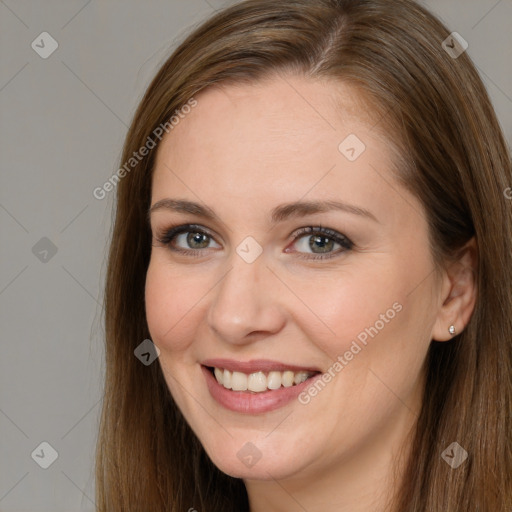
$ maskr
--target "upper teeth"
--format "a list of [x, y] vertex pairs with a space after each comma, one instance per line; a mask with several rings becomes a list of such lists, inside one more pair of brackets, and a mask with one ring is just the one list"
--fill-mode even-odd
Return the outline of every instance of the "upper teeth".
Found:
[[284, 372], [276, 371], [271, 371], [265, 374], [262, 370], [248, 375], [244, 373], [231, 371], [219, 368], [214, 368], [214, 373], [218, 383], [222, 385], [227, 389], [231, 389], [235, 391], [245, 391], [262, 392], [268, 389], [274, 390], [278, 389], [282, 386], [289, 387], [302, 383], [314, 374], [306, 371], [293, 372], [289, 370]]

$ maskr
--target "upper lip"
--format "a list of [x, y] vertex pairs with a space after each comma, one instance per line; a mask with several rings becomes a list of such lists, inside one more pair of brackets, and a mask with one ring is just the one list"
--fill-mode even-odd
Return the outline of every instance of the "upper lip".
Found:
[[247, 361], [239, 361], [231, 359], [215, 358], [217, 359], [208, 359], [201, 362], [203, 366], [218, 368], [227, 370], [232, 372], [234, 371], [249, 374], [260, 371], [262, 372], [279, 371], [283, 372], [289, 370], [296, 372], [302, 371], [311, 372], [321, 372], [318, 368], [295, 365], [272, 360], [258, 359]]

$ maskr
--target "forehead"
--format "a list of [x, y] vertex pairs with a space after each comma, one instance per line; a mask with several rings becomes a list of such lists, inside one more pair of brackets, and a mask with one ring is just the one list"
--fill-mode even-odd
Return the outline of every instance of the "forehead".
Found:
[[[204, 147], [214, 148], [219, 139], [226, 142], [246, 141], [247, 136], [252, 136], [251, 147], [245, 147], [247, 152], [253, 147], [258, 151], [263, 144], [269, 150], [277, 140], [278, 147], [287, 142], [296, 143], [312, 141], [310, 145], [315, 145], [316, 139], [328, 137], [327, 142], [340, 136], [339, 130], [349, 129], [353, 132], [375, 127], [380, 116], [377, 106], [369, 103], [358, 89], [341, 81], [327, 80], [314, 80], [292, 75], [275, 75], [251, 84], [241, 83], [222, 84], [206, 88], [195, 97], [198, 103], [191, 115], [168, 135], [169, 144], [179, 151], [183, 139], [193, 138]], [[375, 136], [379, 135], [375, 129]]]
[[[390, 174], [392, 164], [388, 141], [374, 128], [381, 113], [373, 110], [356, 89], [342, 82], [312, 80], [293, 76], [277, 76], [252, 84], [233, 84], [207, 88], [196, 96], [197, 104], [163, 140], [159, 146], [153, 179], [152, 203], [170, 195], [198, 199], [222, 206], [222, 198], [229, 198], [234, 206], [263, 206], [301, 198], [314, 199], [340, 199], [370, 202], [385, 209], [382, 197], [383, 182], [378, 173]], [[361, 154], [356, 160], [349, 160], [344, 152], [352, 146]]]

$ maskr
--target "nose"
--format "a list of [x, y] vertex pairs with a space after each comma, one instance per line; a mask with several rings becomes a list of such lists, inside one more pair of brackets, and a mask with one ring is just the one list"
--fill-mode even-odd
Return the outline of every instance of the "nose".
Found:
[[283, 291], [280, 287], [280, 282], [268, 267], [262, 254], [255, 262], [248, 263], [235, 253], [231, 261], [231, 268], [212, 291], [214, 295], [208, 309], [207, 318], [208, 325], [220, 339], [232, 344], [243, 345], [277, 333], [283, 328], [286, 318], [284, 309], [278, 298], [283, 295]]

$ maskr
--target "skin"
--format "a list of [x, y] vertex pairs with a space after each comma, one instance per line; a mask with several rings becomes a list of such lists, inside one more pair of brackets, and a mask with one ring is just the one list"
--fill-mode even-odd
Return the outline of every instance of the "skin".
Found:
[[[194, 214], [159, 209], [151, 213], [153, 245], [146, 283], [146, 312], [152, 340], [160, 350], [159, 362], [172, 396], [214, 463], [225, 473], [245, 480], [252, 511], [382, 511], [400, 480], [403, 458], [408, 452], [408, 435], [420, 411], [425, 359], [431, 340], [449, 341], [448, 327], [454, 323], [458, 334], [467, 323], [474, 306], [475, 288], [472, 270], [476, 261], [475, 243], [469, 244], [460, 262], [439, 274], [433, 272], [425, 213], [419, 200], [394, 181], [389, 143], [378, 132], [371, 111], [364, 109], [358, 91], [341, 82], [319, 81], [289, 75], [251, 84], [208, 88], [196, 96], [199, 105], [164, 138], [158, 150], [152, 185], [151, 205], [165, 198], [193, 200], [214, 209], [220, 221], [207, 220]], [[328, 371], [362, 331], [376, 323], [397, 302], [403, 307], [306, 406], [295, 400], [280, 409], [252, 416], [226, 410], [210, 397], [199, 363], [205, 359], [220, 357], [245, 361], [264, 358]], [[299, 200], [329, 200], [343, 201], [371, 211], [377, 220], [340, 211], [316, 213], [271, 224], [270, 211], [278, 205]], [[336, 231], [352, 240], [354, 247], [341, 253], [339, 244], [330, 248], [331, 259], [314, 260], [315, 252], [308, 244], [314, 234], [293, 235], [300, 228], [320, 225]], [[198, 223], [212, 234], [205, 247], [187, 244], [186, 234], [174, 239], [174, 247], [195, 251], [200, 257], [178, 253], [157, 240], [170, 225]], [[367, 149], [352, 163], [337, 148], [352, 133], [365, 143]], [[248, 235], [254, 238], [264, 251], [253, 263], [246, 263], [235, 250]], [[243, 464], [236, 453], [249, 441], [261, 452], [261, 459], [250, 468]]]

